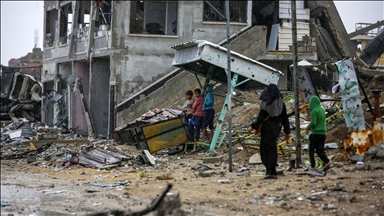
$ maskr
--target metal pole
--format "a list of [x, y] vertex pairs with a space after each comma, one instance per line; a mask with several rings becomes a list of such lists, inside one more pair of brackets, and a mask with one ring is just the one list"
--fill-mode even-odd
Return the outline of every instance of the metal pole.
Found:
[[296, 2], [295, 0], [291, 0], [292, 20], [292, 42], [293, 44], [292, 49], [293, 67], [293, 71], [294, 93], [294, 101], [295, 117], [295, 121], [296, 153], [296, 168], [300, 168], [301, 164], [301, 151], [300, 130], [300, 119], [299, 106], [298, 79], [297, 69], [298, 65], [297, 46], [297, 31], [296, 10]]
[[230, 41], [230, 19], [229, 4], [229, 0], [225, 0], [226, 16], [226, 22], [227, 42], [227, 89], [228, 104], [227, 102], [228, 108], [228, 143], [229, 163], [229, 172], [232, 172], [232, 124], [231, 103], [232, 90], [231, 77], [231, 59], [230, 48], [231, 50]]

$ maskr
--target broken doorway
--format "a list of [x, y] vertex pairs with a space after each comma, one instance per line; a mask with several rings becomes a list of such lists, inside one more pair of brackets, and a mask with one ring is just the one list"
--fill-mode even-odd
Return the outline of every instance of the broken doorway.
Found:
[[59, 78], [57, 82], [57, 91], [53, 97], [52, 96], [52, 101], [55, 105], [54, 110], [54, 115], [53, 122], [55, 126], [62, 127], [66, 129], [70, 128], [68, 118], [69, 120], [69, 96], [70, 92], [66, 81], [67, 77], [71, 76], [72, 74], [72, 63], [70, 62], [65, 62], [67, 63], [62, 63], [58, 64], [58, 70]]
[[[85, 112], [84, 110], [82, 97], [84, 97], [86, 103], [88, 107], [89, 103], [89, 85], [90, 75], [89, 71], [90, 69], [89, 65], [90, 64], [85, 61], [78, 61], [74, 62], [74, 68], [75, 72], [74, 76], [81, 81], [81, 85], [83, 89], [84, 95], [82, 96], [80, 91], [78, 90], [80, 89], [75, 89], [76, 93], [75, 99], [75, 103], [71, 108], [74, 118], [73, 120], [74, 126], [77, 132], [77, 134], [84, 135], [89, 135], [88, 132], [89, 132], [88, 127], [91, 127], [91, 125], [88, 125]], [[86, 111], [88, 111], [87, 108], [86, 106]]]
[[53, 126], [53, 104], [51, 101], [51, 95], [55, 94], [54, 93], [54, 81], [51, 81], [43, 83], [43, 106], [41, 118], [42, 118], [42, 122], [46, 122], [44, 123], [50, 126]]
[[94, 129], [94, 134], [101, 135], [105, 137], [109, 135], [109, 116], [110, 112], [109, 107], [110, 95], [110, 87], [109, 83], [110, 77], [110, 61], [109, 57], [107, 58], [94, 58], [92, 64], [91, 88], [90, 111], [91, 116], [93, 121]]

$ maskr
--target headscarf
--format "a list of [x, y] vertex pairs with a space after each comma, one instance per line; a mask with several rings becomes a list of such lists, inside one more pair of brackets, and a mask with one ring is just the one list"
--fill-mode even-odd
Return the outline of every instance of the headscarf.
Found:
[[275, 117], [280, 115], [282, 111], [283, 107], [282, 95], [281, 95], [280, 91], [276, 85], [274, 84], [269, 84], [264, 90], [261, 95], [260, 98], [262, 101], [260, 108], [261, 109], [265, 110], [271, 117]]

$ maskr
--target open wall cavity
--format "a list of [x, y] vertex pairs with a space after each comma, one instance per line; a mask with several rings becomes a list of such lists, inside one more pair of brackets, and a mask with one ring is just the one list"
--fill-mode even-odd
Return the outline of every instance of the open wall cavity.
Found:
[[[87, 123], [86, 114], [87, 110], [88, 112], [89, 98], [89, 84], [90, 76], [89, 69], [90, 71], [89, 65], [90, 64], [85, 61], [76, 61], [74, 64], [74, 68], [75, 72], [74, 76], [80, 80], [81, 84], [81, 88], [80, 86], [78, 87], [83, 89], [83, 95], [79, 89], [76, 89], [77, 92], [75, 98], [75, 105], [73, 105], [72, 109], [74, 112], [74, 125], [78, 134], [84, 135], [88, 135], [88, 131], [90, 130], [88, 128], [89, 124]], [[83, 97], [85, 101], [87, 106], [85, 107], [84, 108], [83, 101]]]
[[110, 62], [109, 58], [94, 58], [92, 64], [91, 90], [90, 109], [90, 113], [93, 121], [94, 129], [94, 133], [97, 135], [108, 136], [109, 104], [110, 98], [109, 94], [110, 92], [109, 90], [110, 68]]

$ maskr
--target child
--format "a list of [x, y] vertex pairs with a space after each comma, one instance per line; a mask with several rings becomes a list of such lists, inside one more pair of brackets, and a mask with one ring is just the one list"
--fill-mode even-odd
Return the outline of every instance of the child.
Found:
[[210, 83], [205, 86], [206, 94], [206, 95], [202, 109], [204, 112], [204, 114], [202, 126], [202, 137], [201, 142], [205, 142], [206, 128], [209, 127], [211, 131], [211, 139], [213, 138], [214, 134], [214, 124], [213, 126], [214, 121], [214, 117], [215, 113], [214, 108], [213, 86], [214, 85]]
[[204, 98], [201, 95], [201, 90], [198, 88], [194, 90], [194, 94], [196, 98], [194, 104], [193, 102], [192, 111], [194, 120], [196, 124], [195, 127], [195, 139], [197, 142], [200, 138], [200, 132], [202, 124], [204, 113], [202, 109], [202, 106], [204, 102]]
[[325, 164], [323, 169], [326, 171], [331, 167], [332, 163], [328, 158], [324, 151], [324, 147], [326, 136], [326, 117], [324, 109], [320, 106], [320, 100], [318, 96], [312, 96], [310, 100], [309, 109], [311, 112], [311, 119], [310, 123], [305, 130], [311, 130], [311, 134], [309, 138], [309, 155], [311, 167], [307, 170], [316, 172], [315, 163], [314, 153], [315, 149], [317, 154]]
[[190, 141], [194, 142], [193, 137], [193, 130], [194, 126], [190, 123], [189, 124], [189, 119], [191, 119], [193, 117], [192, 112], [192, 106], [194, 102], [193, 97], [193, 92], [190, 90], [189, 89], [186, 93], [186, 106], [185, 110], [188, 122], [188, 128], [187, 135], [188, 141]]

